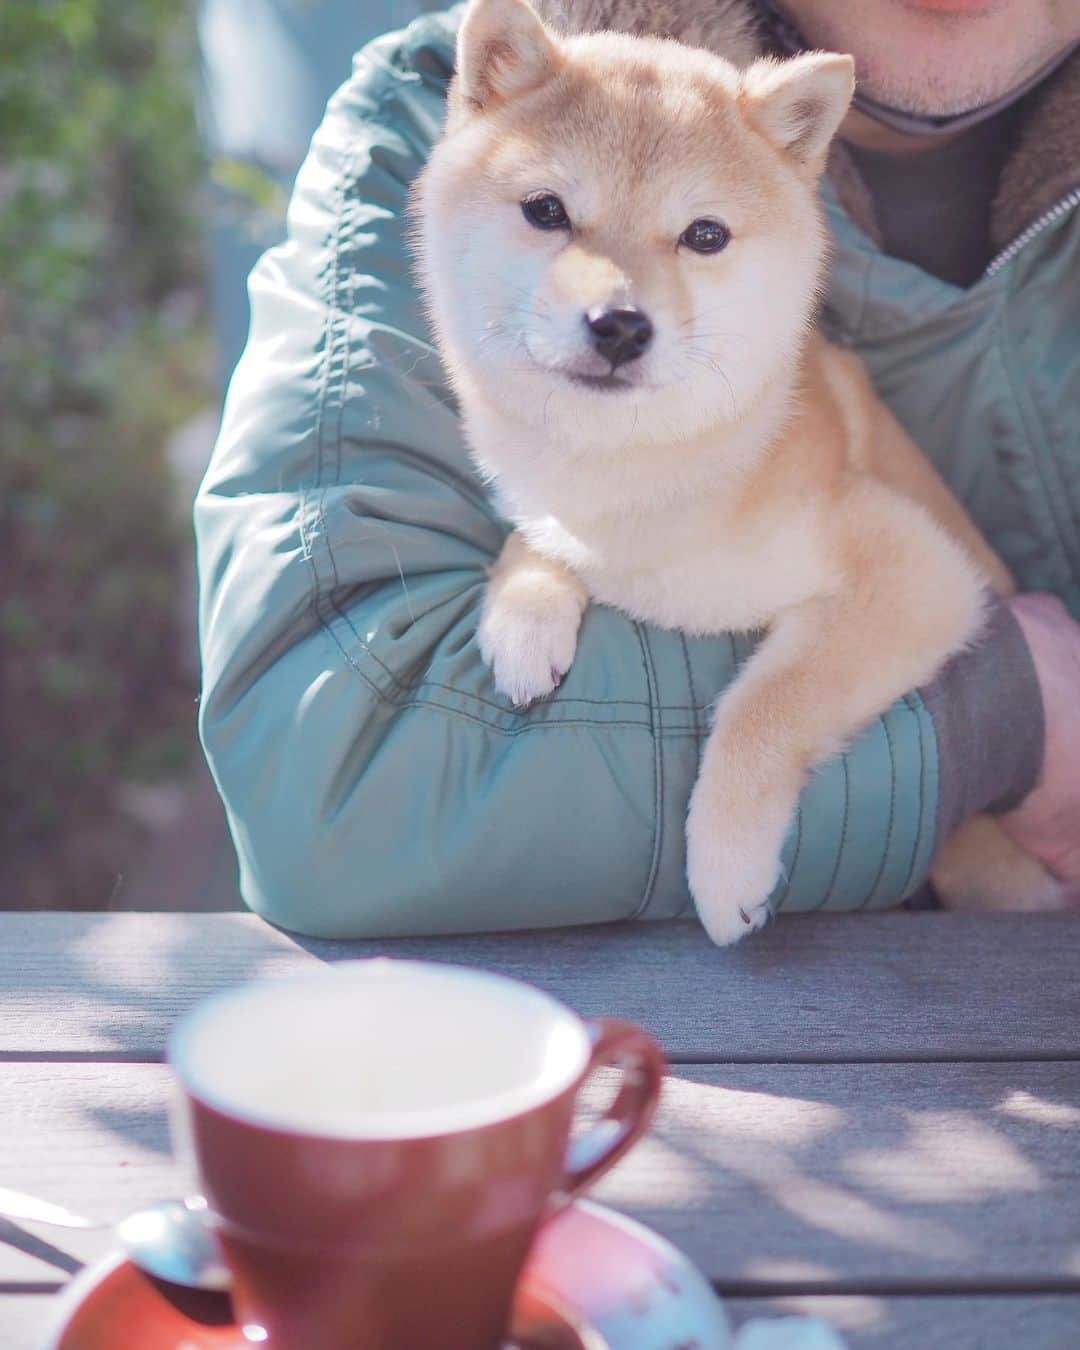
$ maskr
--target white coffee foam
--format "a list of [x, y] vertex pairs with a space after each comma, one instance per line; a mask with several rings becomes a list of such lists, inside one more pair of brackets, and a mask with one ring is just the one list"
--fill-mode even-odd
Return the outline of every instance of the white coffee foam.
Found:
[[207, 1000], [180, 1022], [170, 1042], [169, 1057], [185, 1086], [198, 1098], [228, 1114], [277, 1128], [346, 1137], [411, 1137], [470, 1128], [510, 1116], [557, 1095], [583, 1072], [589, 1053], [588, 1035], [579, 1019], [545, 994], [507, 979], [457, 967], [402, 961], [345, 962], [298, 978], [258, 981]]

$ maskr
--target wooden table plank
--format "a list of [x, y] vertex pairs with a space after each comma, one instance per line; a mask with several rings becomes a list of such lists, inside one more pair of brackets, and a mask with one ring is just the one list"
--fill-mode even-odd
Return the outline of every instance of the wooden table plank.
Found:
[[[1080, 1341], [1080, 1296], [1043, 1295], [1039, 1296], [912, 1296], [881, 1298], [836, 1296], [770, 1300], [740, 1299], [726, 1301], [733, 1323], [740, 1325], [751, 1318], [787, 1316], [798, 1313], [821, 1317], [841, 1332], [850, 1350], [1018, 1350], [1073, 1350]], [[6, 1350], [40, 1350], [40, 1335], [50, 1316], [51, 1300], [48, 1296], [0, 1294], [0, 1342]]]
[[0, 1292], [0, 1343], [8, 1350], [40, 1350], [42, 1333], [48, 1322], [52, 1300], [42, 1295], [25, 1295]]
[[[739, 1326], [752, 1318], [775, 1318], [801, 1313], [820, 1317], [838, 1329], [850, 1350], [927, 1350], [931, 1347], [946, 1347], [950, 1350], [1052, 1350], [1072, 1350], [1080, 1338], [1080, 1296], [1043, 1295], [1039, 1296], [914, 1296], [882, 1298], [817, 1297], [802, 1299], [753, 1300], [743, 1299], [725, 1301], [734, 1325]], [[51, 1300], [46, 1296], [0, 1294], [0, 1333], [5, 1350], [40, 1350], [40, 1335], [50, 1316]]]
[[[687, 1067], [671, 1076], [656, 1129], [598, 1188], [598, 1198], [624, 1209], [674, 1240], [728, 1293], [979, 1291], [991, 1288], [1080, 1293], [1080, 1064], [739, 1065]], [[167, 1068], [158, 1065], [8, 1064], [0, 1066], [0, 1184], [24, 1189], [92, 1214], [121, 1214], [184, 1186], [168, 1150], [166, 1109], [171, 1087]], [[56, 1249], [51, 1253], [0, 1246], [0, 1281], [53, 1281], [64, 1273], [62, 1255], [87, 1258], [102, 1249], [101, 1238], [34, 1229]]]
[[652, 1028], [675, 1058], [734, 1061], [1080, 1057], [1080, 924], [1068, 916], [903, 914], [787, 918], [733, 951], [717, 951], [695, 924], [644, 924], [543, 933], [358, 944], [318, 942], [289, 937], [249, 915], [0, 914], [0, 1054], [156, 1058], [174, 1017], [208, 992], [262, 972], [294, 970], [312, 962], [386, 952], [476, 964], [527, 979], [552, 991], [580, 1010], [631, 1017]]
[[736, 1325], [753, 1318], [803, 1314], [821, 1317], [840, 1332], [850, 1350], [1019, 1350], [1074, 1350], [1080, 1343], [1080, 1295], [1006, 1296], [945, 1296], [780, 1298], [773, 1300], [741, 1299], [727, 1300], [728, 1311]]

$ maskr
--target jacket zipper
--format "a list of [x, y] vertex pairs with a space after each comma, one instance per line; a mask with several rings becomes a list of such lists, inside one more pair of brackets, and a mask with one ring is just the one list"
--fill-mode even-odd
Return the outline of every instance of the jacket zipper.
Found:
[[1071, 211], [1080, 205], [1080, 185], [1070, 191], [1028, 226], [996, 255], [987, 266], [983, 275], [989, 277], [1015, 258], [1019, 252], [1039, 234], [1062, 219]]

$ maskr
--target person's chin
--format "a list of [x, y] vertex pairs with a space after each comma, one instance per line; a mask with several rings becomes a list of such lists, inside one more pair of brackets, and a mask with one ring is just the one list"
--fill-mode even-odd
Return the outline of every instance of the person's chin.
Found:
[[905, 4], [911, 8], [944, 13], [967, 14], [976, 14], [987, 11], [1000, 6], [999, 0], [904, 0]]

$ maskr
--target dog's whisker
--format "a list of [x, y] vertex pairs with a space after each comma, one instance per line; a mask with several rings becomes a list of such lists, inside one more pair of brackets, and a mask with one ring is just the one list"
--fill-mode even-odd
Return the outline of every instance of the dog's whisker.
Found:
[[350, 373], [360, 375], [373, 370], [385, 370], [396, 376], [409, 380], [411, 384], [430, 389], [446, 389], [448, 382], [446, 377], [429, 379], [415, 373], [425, 358], [426, 354], [413, 359], [412, 364], [406, 367], [404, 363], [406, 358], [378, 358], [374, 360], [366, 360], [350, 367]]
[[633, 421], [629, 431], [617, 453], [623, 453], [633, 440], [638, 425], [639, 409], [639, 400], [635, 400], [633, 406]]
[[687, 359], [692, 363], [707, 369], [721, 378], [726, 386], [731, 403], [731, 415], [733, 421], [738, 419], [737, 403], [732, 384], [723, 369], [715, 359], [702, 353], [688, 352]]
[[715, 338], [728, 338], [745, 341], [745, 335], [731, 330], [710, 329], [698, 330], [677, 336], [676, 341], [680, 343], [707, 340]]
[[548, 425], [549, 407], [555, 392], [553, 387], [546, 396], [542, 411], [542, 424], [547, 431]]

